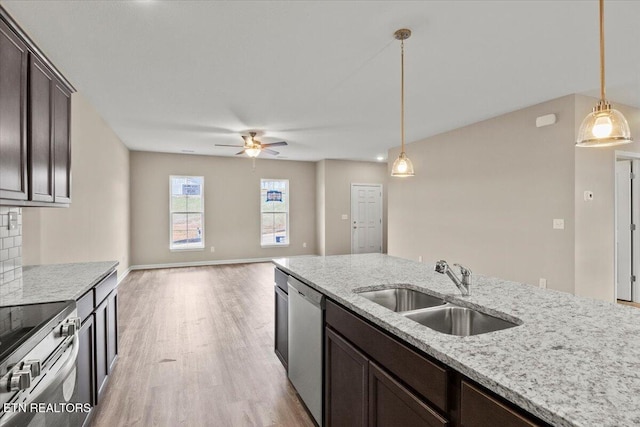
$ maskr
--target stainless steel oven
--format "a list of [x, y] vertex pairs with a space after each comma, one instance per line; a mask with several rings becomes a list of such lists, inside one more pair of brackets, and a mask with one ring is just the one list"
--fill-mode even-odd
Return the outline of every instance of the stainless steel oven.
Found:
[[87, 405], [79, 403], [77, 371], [77, 362], [79, 346], [79, 320], [74, 303], [51, 303], [48, 308], [43, 305], [17, 306], [12, 307], [20, 318], [20, 324], [28, 326], [17, 328], [13, 332], [3, 334], [8, 340], [3, 342], [3, 335], [0, 335], [0, 353], [6, 344], [12, 343], [12, 333], [24, 336], [12, 344], [15, 348], [0, 362], [0, 371], [3, 375], [0, 379], [0, 426], [5, 427], [60, 427], [79, 426], [84, 418], [85, 413], [92, 409]]

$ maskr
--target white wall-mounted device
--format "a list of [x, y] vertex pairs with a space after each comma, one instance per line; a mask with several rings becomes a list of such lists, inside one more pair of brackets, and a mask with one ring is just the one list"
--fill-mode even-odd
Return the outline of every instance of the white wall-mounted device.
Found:
[[554, 114], [547, 114], [549, 115], [540, 116], [536, 118], [536, 127], [539, 127], [538, 128], [552, 125], [556, 123], [556, 115]]

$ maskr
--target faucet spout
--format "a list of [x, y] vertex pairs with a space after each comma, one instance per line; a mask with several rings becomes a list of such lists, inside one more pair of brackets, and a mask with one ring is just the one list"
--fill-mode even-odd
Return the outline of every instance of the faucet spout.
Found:
[[454, 266], [459, 268], [462, 276], [461, 280], [450, 268], [448, 264], [445, 260], [441, 260], [436, 263], [435, 267], [435, 271], [441, 274], [446, 274], [453, 282], [460, 291], [462, 296], [466, 296], [470, 295], [471, 279], [472, 272], [467, 268], [459, 264], [454, 264]]

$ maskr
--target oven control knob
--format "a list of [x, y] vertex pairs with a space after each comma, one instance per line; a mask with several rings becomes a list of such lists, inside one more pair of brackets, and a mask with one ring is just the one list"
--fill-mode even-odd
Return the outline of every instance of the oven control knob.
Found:
[[12, 373], [10, 378], [9, 387], [9, 391], [16, 391], [23, 390], [31, 386], [31, 372], [27, 370], [19, 370]]
[[76, 330], [79, 330], [81, 326], [81, 318], [79, 317], [71, 317], [73, 318], [69, 318], [68, 322], [71, 323], [73, 323], [75, 326]]
[[62, 325], [60, 330], [61, 336], [66, 337], [72, 336], [74, 335], [76, 331], [76, 327], [74, 323], [66, 323]]
[[31, 373], [31, 377], [34, 378], [40, 375], [41, 371], [41, 362], [38, 360], [28, 360], [23, 363], [22, 370], [30, 371], [29, 372]]

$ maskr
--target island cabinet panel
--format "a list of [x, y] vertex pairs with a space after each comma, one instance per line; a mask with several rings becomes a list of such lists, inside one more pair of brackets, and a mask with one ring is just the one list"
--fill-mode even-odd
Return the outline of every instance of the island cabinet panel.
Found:
[[52, 127], [52, 114], [53, 100], [52, 94], [54, 79], [52, 72], [39, 60], [35, 56], [31, 56], [29, 77], [30, 87], [29, 138], [30, 155], [29, 160], [29, 199], [34, 201], [49, 202], [54, 202], [54, 178], [53, 174], [54, 162], [54, 149]]
[[369, 360], [346, 340], [329, 328], [325, 328], [325, 419], [327, 427], [338, 426], [366, 427], [368, 423]]
[[107, 357], [108, 373], [110, 374], [114, 366], [118, 352], [118, 338], [117, 334], [118, 328], [118, 294], [116, 289], [108, 296], [107, 301]]
[[328, 299], [326, 306], [326, 323], [381, 366], [402, 381], [437, 408], [446, 413], [449, 409], [448, 405], [449, 383], [449, 373], [446, 367], [435, 361], [427, 358], [383, 332], [376, 327], [341, 307]]
[[277, 356], [285, 368], [288, 369], [288, 287], [287, 282], [289, 275], [276, 268], [274, 270], [275, 312], [275, 336], [274, 349]]
[[369, 363], [369, 425], [373, 427], [393, 426], [414, 427], [443, 427], [449, 425], [448, 421], [427, 405], [408, 389], [374, 363]]
[[28, 196], [26, 121], [28, 51], [26, 46], [12, 31], [4, 22], [0, 20], [0, 199], [21, 200], [26, 200]]
[[493, 427], [497, 426], [506, 427], [529, 427], [546, 426], [547, 424], [528, 417], [500, 401], [469, 382], [463, 380], [461, 390], [461, 427]]

